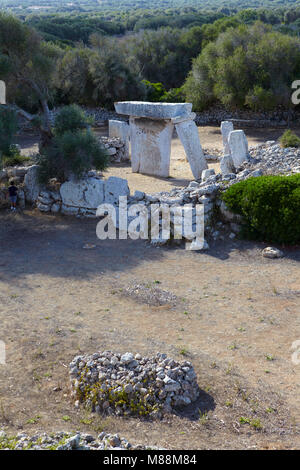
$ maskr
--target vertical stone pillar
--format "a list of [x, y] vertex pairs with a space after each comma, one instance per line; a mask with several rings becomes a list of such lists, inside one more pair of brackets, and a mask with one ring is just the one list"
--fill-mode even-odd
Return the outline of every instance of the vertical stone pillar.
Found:
[[235, 168], [239, 167], [243, 162], [249, 160], [248, 143], [247, 139], [243, 130], [237, 130], [230, 132], [228, 140], [230, 152], [231, 157]]
[[131, 156], [132, 167], [132, 171], [156, 176], [165, 177], [169, 176], [170, 159], [171, 149], [171, 142], [174, 126], [170, 120], [159, 120], [147, 118], [134, 118], [130, 117], [130, 124]]
[[229, 133], [234, 130], [234, 127], [232, 122], [230, 121], [222, 121], [221, 124], [221, 130], [223, 143], [223, 147], [224, 155], [228, 155], [230, 153], [228, 141]]
[[200, 179], [203, 170], [207, 169], [208, 167], [201, 145], [200, 141], [197, 127], [194, 121], [190, 119], [175, 124], [176, 130], [179, 137], [183, 145], [191, 168], [193, 175], [195, 179]]
[[6, 104], [6, 85], [4, 81], [0, 80], [0, 103], [1, 105]]

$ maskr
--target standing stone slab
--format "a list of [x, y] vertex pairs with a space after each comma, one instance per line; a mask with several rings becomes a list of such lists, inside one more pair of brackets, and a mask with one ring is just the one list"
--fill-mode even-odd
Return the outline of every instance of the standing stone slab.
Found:
[[116, 137], [122, 140], [125, 144], [125, 154], [124, 158], [125, 160], [129, 159], [129, 140], [130, 130], [129, 126], [126, 122], [122, 121], [114, 120], [109, 120], [109, 137]]
[[105, 184], [104, 180], [97, 179], [97, 178], [92, 177], [77, 181], [68, 181], [62, 184], [60, 190], [63, 206], [72, 207], [92, 209], [97, 209], [99, 205], [104, 202], [104, 190]]
[[234, 130], [229, 133], [228, 144], [229, 142], [230, 153], [233, 163], [236, 168], [240, 166], [243, 162], [249, 160], [248, 143], [247, 138], [242, 130]]
[[130, 125], [131, 154], [132, 164], [132, 171], [156, 176], [167, 177], [169, 176], [169, 172], [171, 148], [171, 142], [174, 126], [171, 121], [159, 120], [154, 120], [147, 118], [130, 118]]
[[232, 158], [230, 154], [223, 156], [220, 161], [220, 169], [223, 176], [227, 176], [226, 175], [236, 172], [234, 170], [234, 166]]
[[38, 181], [38, 165], [32, 165], [28, 170], [25, 176], [24, 181], [24, 186], [26, 201], [30, 203], [34, 203], [37, 199], [41, 190], [41, 186]]
[[1, 105], [5, 105], [6, 103], [6, 85], [4, 81], [0, 80], [0, 103]]
[[222, 121], [221, 124], [221, 130], [223, 142], [223, 147], [224, 155], [226, 155], [230, 153], [229, 145], [228, 141], [229, 133], [233, 131], [234, 129], [233, 123], [229, 121]]
[[184, 121], [175, 125], [177, 133], [184, 147], [193, 175], [195, 179], [201, 179], [202, 171], [208, 168], [206, 160], [204, 156], [200, 141], [197, 127], [194, 121], [188, 120], [189, 121]]

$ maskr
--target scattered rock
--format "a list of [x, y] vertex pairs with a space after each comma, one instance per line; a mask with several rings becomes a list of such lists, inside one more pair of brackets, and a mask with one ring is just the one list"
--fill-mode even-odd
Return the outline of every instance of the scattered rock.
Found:
[[284, 255], [282, 251], [276, 248], [272, 247], [267, 247], [263, 250], [262, 251], [262, 256], [268, 258], [272, 259], [279, 258], [283, 257]]

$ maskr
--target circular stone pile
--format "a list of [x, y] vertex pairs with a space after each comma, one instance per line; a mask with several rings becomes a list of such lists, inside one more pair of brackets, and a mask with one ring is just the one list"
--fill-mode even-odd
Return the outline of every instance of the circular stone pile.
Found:
[[148, 447], [140, 445], [135, 446], [129, 443], [126, 439], [122, 438], [117, 434], [111, 434], [103, 432], [100, 433], [96, 439], [93, 435], [78, 432], [76, 433], [58, 432], [50, 434], [47, 434], [43, 432], [35, 434], [31, 436], [25, 433], [21, 432], [14, 436], [8, 436], [5, 432], [0, 430], [0, 450], [154, 450], [158, 448], [154, 446]]
[[81, 402], [92, 411], [100, 413], [130, 416], [149, 416], [159, 418], [165, 413], [169, 413], [187, 405], [196, 400], [199, 395], [199, 389], [196, 379], [196, 375], [191, 363], [187, 361], [180, 363], [160, 353], [151, 358], [143, 357], [139, 354], [134, 355], [128, 352], [123, 355], [108, 351], [96, 353], [90, 356], [76, 356], [70, 364], [70, 372], [72, 395], [76, 399], [75, 407]]

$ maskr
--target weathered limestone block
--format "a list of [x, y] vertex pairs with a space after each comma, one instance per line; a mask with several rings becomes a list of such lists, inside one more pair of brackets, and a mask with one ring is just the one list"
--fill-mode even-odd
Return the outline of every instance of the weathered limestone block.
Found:
[[232, 158], [230, 154], [223, 156], [220, 161], [220, 169], [223, 176], [225, 176], [229, 174], [234, 173], [235, 170]]
[[204, 170], [203, 171], [201, 177], [202, 182], [206, 181], [209, 177], [215, 175], [215, 170], [212, 168]]
[[115, 205], [119, 203], [119, 197], [122, 196], [130, 196], [130, 192], [127, 181], [128, 180], [117, 177], [111, 177], [106, 181], [105, 188], [105, 203], [109, 203]]
[[105, 184], [104, 180], [97, 179], [97, 178], [92, 177], [77, 181], [68, 181], [62, 184], [60, 190], [63, 206], [72, 207], [82, 208], [95, 209], [104, 201], [104, 190]]
[[194, 121], [188, 120], [189, 121], [184, 121], [175, 125], [177, 133], [184, 147], [193, 175], [196, 180], [201, 178], [202, 171], [208, 168], [208, 166], [201, 146], [198, 132], [197, 127]]
[[222, 121], [221, 124], [221, 130], [223, 142], [223, 145], [224, 155], [226, 155], [230, 153], [229, 145], [228, 140], [229, 135], [234, 129], [233, 123], [230, 121]]
[[127, 115], [138, 117], [158, 119], [169, 119], [185, 115], [189, 115], [192, 109], [192, 103], [158, 103], [148, 102], [130, 101], [125, 102], [119, 102], [115, 103], [115, 108], [117, 113]]
[[38, 165], [32, 165], [28, 170], [25, 176], [24, 181], [24, 187], [26, 199], [27, 202], [32, 203], [36, 202], [37, 199], [41, 190], [41, 186], [38, 181], [37, 174]]
[[247, 139], [243, 130], [234, 130], [229, 133], [228, 143], [229, 143], [230, 154], [232, 158], [235, 168], [239, 167], [243, 162], [249, 160], [248, 143]]
[[6, 103], [6, 85], [4, 81], [0, 80], [0, 103], [1, 105], [5, 105]]
[[146, 118], [139, 118], [135, 119], [131, 118], [130, 123], [131, 156], [132, 166], [132, 171], [156, 176], [165, 177], [169, 177], [169, 172], [171, 148], [171, 142], [174, 126], [170, 121], [160, 120], [153, 120]]
[[122, 140], [125, 144], [125, 154], [123, 158], [124, 160], [128, 160], [129, 158], [129, 139], [130, 131], [129, 126], [126, 122], [122, 121], [114, 120], [109, 120], [109, 137], [116, 137]]

